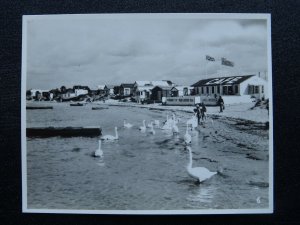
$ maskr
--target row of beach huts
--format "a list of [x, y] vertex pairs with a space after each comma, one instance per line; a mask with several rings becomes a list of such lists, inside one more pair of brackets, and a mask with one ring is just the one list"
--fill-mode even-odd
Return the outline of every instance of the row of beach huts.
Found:
[[189, 86], [177, 85], [170, 80], [148, 81], [136, 81], [132, 83], [123, 83], [119, 85], [114, 85], [102, 84], [93, 89], [91, 89], [87, 86], [76, 85], [71, 88], [62, 87], [50, 90], [45, 90], [33, 89], [27, 90], [26, 95], [27, 100], [72, 101], [104, 101], [111, 98], [122, 101], [132, 101], [142, 104], [161, 103], [167, 105], [194, 105], [203, 102], [207, 105], [216, 105], [218, 97], [222, 96], [226, 104], [242, 103], [251, 102], [258, 99], [263, 100], [268, 98], [268, 82], [264, 79], [256, 75], [242, 75], [238, 76], [228, 76], [203, 79]]

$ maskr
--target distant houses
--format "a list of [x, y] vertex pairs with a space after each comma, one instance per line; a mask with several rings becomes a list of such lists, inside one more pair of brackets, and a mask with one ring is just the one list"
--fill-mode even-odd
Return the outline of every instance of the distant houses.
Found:
[[98, 90], [97, 88], [98, 92], [98, 94], [101, 95], [106, 95], [107, 93], [107, 86], [105, 85], [99, 85], [97, 86]]
[[158, 102], [161, 102], [163, 97], [170, 97], [172, 96], [171, 91], [172, 87], [170, 86], [155, 86], [152, 90], [151, 100]]
[[46, 99], [49, 100], [52, 98], [53, 98], [53, 94], [50, 93], [49, 90], [35, 89], [30, 89], [32, 90], [28, 90], [26, 94], [26, 99], [31, 99], [40, 100], [38, 101]]
[[88, 99], [91, 101], [103, 100], [108, 98], [119, 99], [127, 98], [126, 101], [130, 100], [139, 103], [161, 103], [169, 105], [193, 105], [202, 102], [208, 105], [215, 105], [219, 96], [222, 96], [226, 104], [248, 102], [253, 101], [253, 98], [258, 99], [268, 98], [268, 86], [267, 81], [256, 75], [243, 75], [239, 76], [218, 77], [206, 79], [202, 79], [191, 85], [176, 85], [172, 82], [168, 80], [144, 81], [136, 81], [133, 83], [122, 83], [119, 85], [101, 84], [96, 86], [96, 89], [91, 90], [88, 86], [75, 85], [71, 88], [67, 88], [63, 85], [59, 90], [58, 88], [50, 90], [32, 89], [26, 91], [26, 99], [32, 99], [40, 101], [43, 100], [54, 100], [61, 101], [80, 100]]
[[114, 91], [114, 87], [117, 85], [111, 85], [107, 84], [106, 86], [107, 90], [107, 94], [110, 95], [115, 95]]
[[[135, 81], [133, 91], [133, 96], [138, 103], [143, 103], [148, 101], [152, 101], [161, 102], [162, 95], [170, 95], [166, 91], [162, 91], [161, 88], [165, 88], [169, 89], [175, 85], [170, 81], [164, 80], [160, 80], [162, 81]], [[154, 89], [154, 93], [153, 94], [153, 89]], [[153, 88], [157, 87], [156, 89]]]
[[120, 95], [126, 97], [132, 96], [133, 94], [133, 90], [134, 84], [132, 83], [122, 83], [120, 86], [119, 91]]

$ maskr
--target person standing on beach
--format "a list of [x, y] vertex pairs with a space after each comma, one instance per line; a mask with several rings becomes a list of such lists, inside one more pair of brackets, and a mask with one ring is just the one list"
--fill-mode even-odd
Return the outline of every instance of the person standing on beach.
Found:
[[205, 118], [206, 120], [206, 113], [205, 115], [206, 111], [206, 107], [204, 103], [202, 101], [201, 110], [200, 108], [201, 114], [201, 119], [203, 122]]
[[218, 104], [220, 108], [220, 113], [223, 112], [224, 108], [225, 109], [224, 105], [224, 101], [221, 96], [219, 96], [218, 103]]
[[197, 104], [196, 107], [196, 109], [194, 109], [195, 115], [197, 116], [198, 122], [198, 126], [200, 123], [201, 113], [199, 104]]

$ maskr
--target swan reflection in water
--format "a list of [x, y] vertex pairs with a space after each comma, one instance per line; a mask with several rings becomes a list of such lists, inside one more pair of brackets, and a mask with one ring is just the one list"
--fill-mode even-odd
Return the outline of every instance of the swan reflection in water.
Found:
[[192, 202], [197, 203], [195, 202], [206, 203], [212, 203], [213, 199], [216, 194], [217, 190], [217, 187], [210, 185], [204, 186], [206, 185], [203, 185], [199, 186], [193, 186], [193, 190], [194, 189], [190, 195], [188, 195], [187, 200], [192, 203]]

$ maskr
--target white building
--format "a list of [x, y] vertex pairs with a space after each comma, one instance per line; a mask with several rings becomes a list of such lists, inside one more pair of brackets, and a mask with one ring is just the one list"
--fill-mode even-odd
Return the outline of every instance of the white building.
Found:
[[246, 75], [242, 76], [236, 76], [224, 77], [212, 78], [200, 80], [196, 83], [192, 85], [195, 89], [195, 94], [201, 96], [201, 102], [208, 98], [218, 98], [221, 94], [226, 104], [235, 103], [250, 102], [253, 100], [250, 98], [263, 99], [268, 98], [268, 84], [266, 80], [259, 77], [255, 75]]
[[41, 94], [41, 96], [43, 92], [44, 93], [49, 92], [49, 90], [36, 89], [32, 89], [30, 90], [31, 94], [31, 97], [36, 97], [37, 93]]
[[107, 89], [107, 93], [110, 95], [113, 95], [114, 93], [114, 89], [115, 85], [106, 85]]
[[194, 89], [194, 87], [188, 86], [174, 86], [171, 90], [172, 96], [176, 97], [185, 96], [191, 95], [191, 94]]
[[134, 85], [133, 86], [133, 96], [138, 103], [140, 103], [146, 100], [150, 99], [151, 93], [152, 95], [152, 90], [155, 86], [166, 87], [172, 87], [174, 84], [170, 81], [164, 80], [160, 80], [162, 81], [135, 81]]

